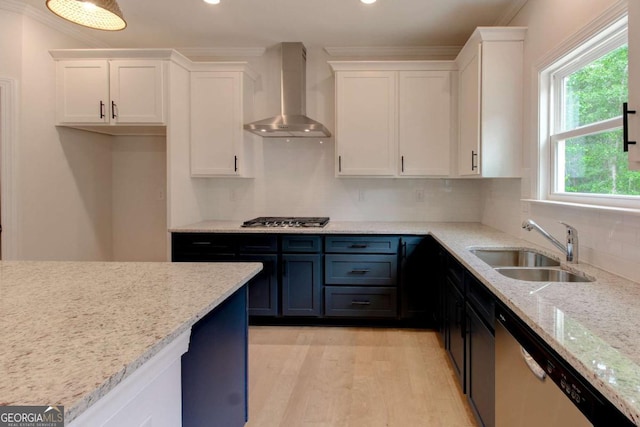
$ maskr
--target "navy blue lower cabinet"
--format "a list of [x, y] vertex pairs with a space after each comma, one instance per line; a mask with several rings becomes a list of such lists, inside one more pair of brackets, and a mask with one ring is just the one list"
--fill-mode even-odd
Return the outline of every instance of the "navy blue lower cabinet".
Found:
[[248, 369], [248, 334], [247, 287], [243, 286], [213, 311], [196, 323], [193, 327], [188, 351], [182, 357], [181, 365], [182, 371], [182, 427], [241, 427], [246, 423], [248, 415], [247, 375]]
[[398, 259], [397, 255], [381, 255], [327, 254], [325, 257], [325, 283], [332, 285], [349, 285], [378, 286], [396, 286], [397, 280], [397, 265]]
[[468, 304], [466, 309], [468, 328], [467, 353], [466, 359], [467, 363], [466, 388], [467, 396], [473, 411], [480, 425], [484, 427], [495, 427], [495, 340], [493, 331], [482, 321], [478, 313]]
[[310, 316], [314, 317], [322, 315], [322, 254], [282, 254], [282, 316]]
[[263, 263], [263, 270], [251, 279], [249, 283], [249, 316], [276, 316], [278, 313], [278, 258], [277, 254], [240, 254], [237, 260], [251, 262], [259, 262]]
[[328, 317], [351, 317], [378, 318], [397, 317], [397, 289], [393, 287], [362, 287], [340, 286], [325, 286], [325, 315]]

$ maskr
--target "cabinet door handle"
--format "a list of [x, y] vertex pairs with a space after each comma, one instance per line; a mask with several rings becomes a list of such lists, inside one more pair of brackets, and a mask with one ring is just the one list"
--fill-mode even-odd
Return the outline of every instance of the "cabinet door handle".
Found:
[[477, 158], [478, 154], [474, 151], [472, 149], [471, 160], [471, 169], [472, 171], [477, 169]]
[[628, 152], [629, 145], [635, 145], [637, 141], [629, 141], [628, 130], [628, 114], [636, 114], [636, 110], [628, 110], [628, 103], [624, 102], [623, 105], [623, 149], [624, 152]]
[[116, 112], [117, 106], [114, 101], [111, 101], [112, 119], [116, 119], [117, 117], [118, 116]]
[[238, 170], [238, 157], [236, 156], [234, 156], [234, 172], [237, 172]]
[[403, 259], [407, 259], [407, 242], [402, 242], [402, 253]]
[[353, 300], [351, 303], [351, 305], [358, 306], [367, 306], [371, 305], [371, 302], [369, 301], [365, 301]]
[[283, 268], [282, 273], [283, 277], [286, 277], [287, 275], [288, 265], [287, 261], [284, 261], [283, 259], [282, 268]]
[[371, 271], [369, 270], [371, 269], [352, 269], [350, 272], [350, 274], [365, 274]]
[[339, 163], [339, 168], [338, 168], [339, 170], [337, 171], [341, 172], [342, 170], [342, 165], [341, 156], [338, 157]]
[[103, 101], [100, 101], [100, 117], [102, 120], [105, 116], [105, 113], [104, 109], [105, 105]]
[[404, 156], [401, 156], [401, 172], [404, 173]]

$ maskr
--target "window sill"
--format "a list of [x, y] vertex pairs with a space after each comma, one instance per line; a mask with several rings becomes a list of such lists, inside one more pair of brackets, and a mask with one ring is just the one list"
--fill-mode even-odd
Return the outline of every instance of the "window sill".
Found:
[[528, 199], [521, 199], [521, 201], [533, 204], [562, 207], [586, 210], [598, 211], [608, 213], [614, 213], [640, 216], [640, 209], [619, 207], [604, 206], [587, 204], [548, 200]]

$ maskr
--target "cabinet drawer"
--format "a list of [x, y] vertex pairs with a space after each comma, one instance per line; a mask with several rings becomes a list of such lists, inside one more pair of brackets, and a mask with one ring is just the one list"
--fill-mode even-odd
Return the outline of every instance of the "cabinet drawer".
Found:
[[273, 253], [277, 252], [278, 245], [277, 244], [277, 236], [261, 235], [242, 235], [240, 236], [236, 236], [236, 240], [239, 248], [240, 253]]
[[325, 286], [325, 316], [330, 317], [395, 317], [397, 314], [397, 289], [389, 287], [347, 287]]
[[325, 252], [330, 253], [367, 253], [390, 254], [394, 254], [398, 252], [399, 237], [381, 236], [331, 236], [325, 238]]
[[397, 278], [397, 255], [343, 255], [329, 254], [325, 256], [325, 284], [350, 285], [396, 286]]
[[321, 251], [322, 247], [322, 241], [320, 236], [285, 236], [282, 240], [282, 251], [286, 253], [298, 252], [303, 253], [317, 253]]
[[172, 261], [204, 261], [220, 259], [221, 255], [231, 257], [236, 253], [234, 239], [232, 235], [220, 235], [208, 233], [174, 233], [172, 236]]

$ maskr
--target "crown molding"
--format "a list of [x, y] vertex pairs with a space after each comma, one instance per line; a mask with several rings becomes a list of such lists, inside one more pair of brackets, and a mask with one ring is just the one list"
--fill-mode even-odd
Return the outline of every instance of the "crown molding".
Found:
[[175, 49], [180, 53], [190, 59], [197, 58], [235, 57], [260, 57], [265, 53], [266, 49], [263, 47], [182, 47]]
[[444, 60], [455, 59], [455, 58], [463, 46], [409, 46], [405, 47], [325, 47], [324, 49], [330, 56], [339, 57], [388, 57], [392, 58], [403, 57], [413, 57], [427, 59], [439, 59]]
[[80, 30], [77, 25], [68, 22], [52, 14], [35, 8], [20, 1], [14, 0], [0, 0], [0, 10], [5, 10], [26, 16], [52, 29], [67, 35], [92, 47], [99, 48], [106, 48], [110, 47], [108, 44]]
[[512, 1], [501, 16], [497, 20], [494, 25], [499, 26], [505, 26], [509, 24], [527, 2], [529, 0], [512, 0]]

